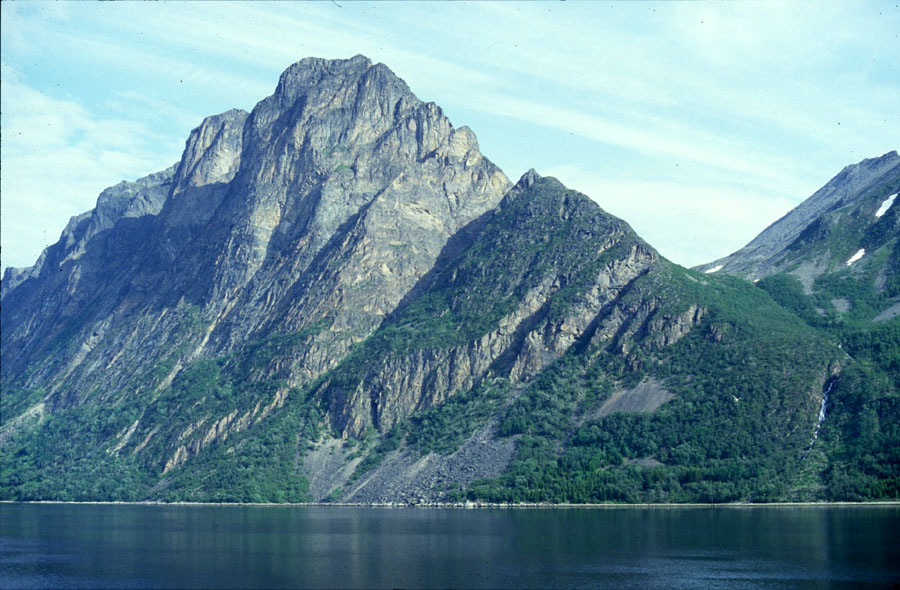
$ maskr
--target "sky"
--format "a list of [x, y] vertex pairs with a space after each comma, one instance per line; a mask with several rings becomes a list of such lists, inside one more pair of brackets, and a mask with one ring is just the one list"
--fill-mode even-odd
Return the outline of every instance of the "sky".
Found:
[[437, 102], [454, 125], [472, 128], [483, 152], [514, 181], [531, 167], [589, 196], [608, 212], [623, 218], [664, 256], [686, 267], [708, 262], [737, 250], [850, 164], [900, 148], [900, 2], [862, 2], [353, 2], [337, 0], [318, 3], [1, 2], [0, 102], [0, 266], [31, 266], [44, 248], [55, 242], [70, 217], [92, 208], [103, 188], [166, 168], [179, 159], [189, 132], [207, 116], [237, 107], [248, 110], [274, 91], [280, 72], [303, 57], [348, 58], [360, 53], [389, 66], [421, 100]]

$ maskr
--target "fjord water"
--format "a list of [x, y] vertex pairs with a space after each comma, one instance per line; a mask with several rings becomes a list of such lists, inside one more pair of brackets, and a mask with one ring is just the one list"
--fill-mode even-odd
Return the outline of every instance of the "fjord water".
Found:
[[425, 588], [429, 587], [548, 588], [814, 588], [897, 587], [900, 577], [900, 506], [646, 507], [523, 509], [377, 508], [363, 507], [5, 504], [0, 509], [0, 588], [123, 588], [166, 587], [189, 588]]

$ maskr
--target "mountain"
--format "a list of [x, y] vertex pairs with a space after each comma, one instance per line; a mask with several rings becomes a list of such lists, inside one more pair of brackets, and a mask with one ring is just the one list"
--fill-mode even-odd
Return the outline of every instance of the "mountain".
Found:
[[[827, 397], [852, 364], [835, 334], [811, 324], [766, 289], [725, 273], [708, 274], [675, 266], [591, 199], [531, 170], [514, 185], [481, 153], [471, 129], [452, 126], [435, 104], [421, 102], [389, 68], [360, 56], [347, 60], [304, 59], [284, 71], [273, 94], [248, 113], [236, 110], [207, 118], [189, 135], [181, 161], [168, 170], [103, 191], [94, 210], [73, 219], [60, 238], [30, 269], [7, 270], [2, 285], [2, 404], [0, 408], [0, 497], [8, 499], [111, 500], [428, 502], [461, 500], [602, 502], [767, 501], [795, 496], [831, 498], [820, 463], [830, 461], [817, 441]], [[897, 496], [896, 479], [889, 470], [863, 498]]]
[[[878, 158], [868, 159], [847, 167], [813, 195], [765, 230], [747, 245], [731, 255], [695, 268], [704, 272], [725, 272], [753, 280], [785, 273], [797, 279], [807, 295], [815, 293], [823, 300], [819, 314], [847, 313], [851, 311], [853, 297], [846, 296], [838, 283], [854, 284], [854, 289], [871, 291], [873, 296], [864, 301], [858, 296], [856, 303], [869, 307], [859, 312], [882, 321], [900, 313], [900, 205], [894, 207], [900, 186], [900, 156], [895, 150]], [[883, 293], [882, 301], [874, 301]]]
[[[276, 333], [304, 333], [302, 355], [291, 356], [269, 371], [291, 386], [300, 385], [330, 368], [353, 344], [366, 337], [430, 267], [450, 236], [497, 203], [510, 184], [501, 171], [480, 155], [474, 135], [466, 128], [454, 129], [434, 104], [421, 103], [389, 69], [360, 57], [344, 61], [304, 60], [284, 72], [274, 95], [259, 103], [252, 113], [232, 111], [209, 118], [191, 133], [177, 169], [138, 182], [148, 187], [136, 193], [130, 185], [105, 191], [93, 212], [73, 219], [63, 236], [32, 269], [6, 274], [12, 285], [3, 295], [2, 377], [29, 390], [41, 390], [45, 405], [67, 407], [93, 399], [115, 404], [135, 389], [134, 376], [164, 373], [157, 386], [163, 389], [192, 360], [219, 356]], [[140, 215], [124, 216], [107, 212], [110, 193]], [[156, 208], [137, 206], [150, 193]]]
[[[361, 443], [346, 445], [327, 438], [311, 449], [311, 461], [332, 464], [328, 478], [311, 477], [312, 491], [321, 498], [329, 491], [348, 501], [408, 501], [476, 498], [497, 501], [703, 501], [775, 496], [811, 439], [825, 384], [839, 365], [839, 350], [806, 327], [751, 284], [726, 277], [710, 279], [664, 260], [622, 221], [607, 214], [589, 198], [531, 171], [505, 196], [467, 248], [437, 268], [418, 294], [324, 380], [314, 393], [330, 401], [338, 432], [362, 433]], [[397, 408], [416, 408], [405, 421]]]
[[782, 306], [839, 343], [846, 355], [846, 364], [830, 390], [827, 421], [822, 424], [819, 465], [813, 478], [830, 498], [855, 500], [896, 494], [900, 475], [900, 330], [900, 206], [896, 203], [900, 186], [900, 158], [896, 151], [846, 167], [820, 190], [760, 234], [744, 248], [720, 260], [696, 268], [707, 273], [729, 273], [753, 280]]

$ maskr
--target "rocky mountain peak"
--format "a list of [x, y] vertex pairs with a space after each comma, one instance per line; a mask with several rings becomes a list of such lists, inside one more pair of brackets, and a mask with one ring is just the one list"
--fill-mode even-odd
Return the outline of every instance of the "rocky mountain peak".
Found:
[[[387, 217], [406, 218], [406, 212], [417, 212], [415, 224], [425, 223], [446, 236], [495, 204], [510, 184], [500, 170], [481, 156], [474, 134], [467, 128], [454, 128], [436, 105], [419, 101], [402, 80], [382, 64], [374, 65], [363, 56], [344, 60], [305, 59], [289, 67], [282, 76], [275, 93], [255, 107], [245, 123], [240, 169], [232, 195], [224, 204], [221, 222], [238, 219], [248, 243], [231, 241], [232, 250], [221, 254], [243, 269], [241, 280], [248, 280], [264, 263], [268, 244], [302, 243], [293, 260], [300, 269], [309, 264], [340, 227], [352, 220], [373, 231], [395, 233], [393, 240], [412, 238], [401, 223], [387, 221]], [[411, 189], [424, 183], [436, 188], [438, 193]]]
[[[473, 131], [454, 127], [435, 104], [421, 102], [389, 68], [359, 56], [346, 60], [304, 59], [285, 70], [273, 95], [260, 101], [250, 114], [237, 109], [206, 118], [188, 137], [180, 164], [150, 191], [156, 204], [149, 219], [84, 241], [85, 256], [68, 257], [65, 243], [54, 250], [54, 275], [4, 306], [4, 376], [20, 370], [65, 328], [76, 343], [33, 383], [44, 382], [60, 407], [80, 404], [88, 382], [100, 396], [120, 397], [122, 381], [140, 370], [169, 366], [161, 383], [167, 384], [195, 359], [214, 358], [276, 334], [304, 334], [302, 354], [287, 351], [264, 370], [291, 385], [305, 383], [331, 368], [355, 343], [366, 338], [428, 272], [452, 235], [497, 205], [511, 184], [503, 173], [481, 154]], [[43, 308], [41, 321], [31, 321], [29, 313]], [[10, 274], [11, 282], [26, 280], [22, 272]], [[112, 331], [108, 327], [127, 324], [130, 328]]]
[[836, 184], [841, 183], [845, 184], [852, 183], [856, 184], [868, 182], [872, 176], [880, 176], [897, 166], [900, 165], [900, 155], [895, 149], [879, 157], [865, 159], [857, 163], [846, 166], [841, 171], [829, 184], [834, 183]]
[[363, 55], [357, 55], [349, 59], [338, 59], [332, 60], [313, 57], [304, 58], [288, 67], [281, 75], [274, 95], [280, 97], [289, 102], [304, 94], [312, 87], [323, 83], [330, 84], [337, 80], [349, 78], [358, 78], [372, 67], [371, 61]]
[[372, 141], [398, 121], [399, 112], [421, 104], [405, 83], [383, 64], [372, 65], [369, 59], [361, 55], [347, 60], [329, 60], [317, 58], [307, 58], [288, 67], [282, 75], [273, 95], [259, 103], [253, 111], [249, 129], [254, 135], [264, 139], [271, 139], [278, 129], [287, 124], [294, 127], [325, 122], [328, 128], [313, 132], [310, 139], [324, 141], [324, 149], [346, 144], [350, 140]]
[[538, 180], [542, 178], [535, 170], [533, 167], [524, 174], [522, 176], [516, 184], [514, 188], [521, 189], [529, 188]]
[[208, 117], [196, 128], [191, 133], [186, 143], [182, 158], [174, 177], [172, 195], [177, 195], [189, 187], [197, 187], [215, 183], [226, 183], [231, 181], [239, 168], [242, 143], [243, 127], [249, 113], [239, 109], [233, 109], [223, 113]]

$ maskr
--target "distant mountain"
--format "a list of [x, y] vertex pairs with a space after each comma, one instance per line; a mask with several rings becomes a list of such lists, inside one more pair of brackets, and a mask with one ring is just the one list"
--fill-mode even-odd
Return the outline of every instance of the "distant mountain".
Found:
[[[887, 295], [881, 308], [874, 310], [881, 320], [900, 314], [900, 209], [897, 194], [900, 189], [900, 156], [895, 150], [875, 159], [869, 159], [845, 168], [820, 190], [769, 227], [743, 248], [728, 256], [695, 268], [703, 272], [724, 272], [755, 280], [785, 272], [800, 281], [806, 294], [825, 291], [832, 277], [840, 277]], [[846, 297], [837, 296], [824, 307], [820, 307], [821, 311], [846, 313], [854, 303]]]
[[663, 259], [627, 225], [581, 194], [531, 170], [514, 185], [481, 153], [470, 129], [453, 127], [435, 104], [421, 102], [390, 69], [360, 56], [347, 60], [304, 59], [285, 70], [274, 93], [248, 113], [236, 110], [208, 118], [190, 134], [180, 163], [165, 171], [103, 191], [94, 210], [76, 218], [32, 268], [6, 271], [2, 287], [2, 401], [0, 411], [0, 499], [112, 500], [429, 502], [466, 500], [603, 502], [764, 501], [788, 498], [886, 497], [898, 495], [896, 471], [888, 465], [866, 489], [857, 470], [842, 480], [823, 471], [847, 461], [823, 448], [827, 396], [854, 365], [838, 334], [813, 325], [772, 291], [733, 276], [684, 269]]
[[731, 256], [696, 268], [715, 275], [728, 273], [752, 279], [786, 309], [840, 343], [848, 361], [831, 388], [827, 406], [828, 420], [823, 421], [820, 465], [806, 474], [807, 485], [826, 490], [827, 497], [857, 500], [872, 497], [900, 495], [900, 344], [900, 158], [896, 151], [849, 166], [816, 193]]

